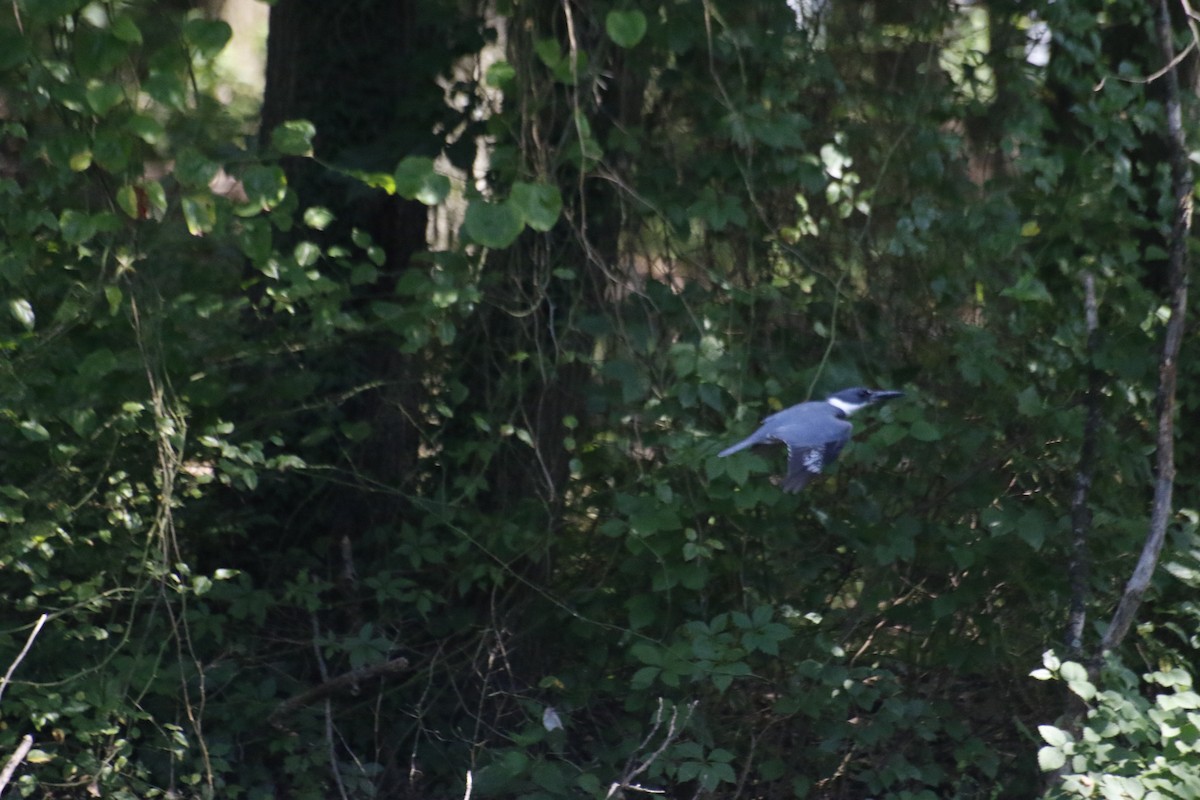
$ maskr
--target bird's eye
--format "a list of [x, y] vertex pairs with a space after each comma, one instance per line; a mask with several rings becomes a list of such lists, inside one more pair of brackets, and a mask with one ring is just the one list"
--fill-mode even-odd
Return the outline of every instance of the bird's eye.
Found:
[[858, 392], [859, 398], [865, 400], [870, 398], [870, 393], [867, 389], [863, 389]]

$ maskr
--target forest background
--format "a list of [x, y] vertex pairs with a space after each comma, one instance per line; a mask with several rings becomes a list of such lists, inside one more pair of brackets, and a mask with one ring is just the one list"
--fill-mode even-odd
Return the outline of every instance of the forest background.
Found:
[[[1194, 692], [1200, 615], [1196, 336], [1184, 330], [1196, 115], [1198, 17], [1184, 1], [596, 0], [281, 0], [271, 5], [262, 93], [239, 86], [227, 62], [233, 3], [135, 0], [17, 0], [0, 8], [0, 665], [0, 788], [26, 797], [323, 798], [485, 797], [972, 798], [1200, 796], [1200, 697]], [[714, 456], [772, 411], [856, 383], [904, 390], [907, 396], [863, 418], [831, 476], [793, 497], [772, 486], [782, 452]]]

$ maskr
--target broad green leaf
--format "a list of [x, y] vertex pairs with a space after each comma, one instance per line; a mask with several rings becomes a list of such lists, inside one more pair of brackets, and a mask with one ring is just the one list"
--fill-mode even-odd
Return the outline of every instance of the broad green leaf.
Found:
[[212, 20], [194, 17], [188, 20], [184, 25], [183, 31], [184, 37], [188, 44], [206, 58], [215, 57], [226, 45], [232, 36], [232, 29], [229, 24], [221, 20]]
[[396, 192], [407, 199], [415, 199], [426, 205], [435, 205], [443, 201], [450, 191], [450, 179], [436, 172], [434, 160], [426, 157], [410, 156], [403, 159], [398, 165], [394, 174]]
[[312, 140], [316, 133], [316, 128], [309, 120], [288, 120], [277, 127], [271, 132], [271, 140], [273, 147], [283, 155], [298, 156], [313, 156]]
[[1069, 735], [1063, 730], [1051, 725], [1042, 724], [1038, 726], [1039, 733], [1047, 744], [1057, 748], [1061, 748], [1070, 743], [1071, 739]]
[[628, 11], [612, 10], [606, 15], [605, 24], [606, 31], [610, 39], [623, 48], [631, 48], [637, 45], [643, 38], [647, 30], [647, 18], [643, 12], [637, 9]]
[[131, 116], [126, 122], [126, 127], [128, 131], [148, 144], [155, 145], [161, 142], [166, 134], [162, 125], [154, 118], [146, 114], [139, 113]]
[[194, 148], [185, 146], [180, 149], [176, 156], [174, 173], [177, 179], [183, 186], [194, 189], [207, 188], [220, 169], [219, 165], [202, 154]]
[[552, 38], [541, 38], [534, 41], [534, 49], [536, 54], [543, 64], [552, 70], [556, 69], [560, 66], [564, 59], [561, 46], [557, 40]]
[[120, 13], [112, 19], [109, 30], [118, 39], [124, 42], [132, 44], [141, 44], [143, 41], [142, 33], [131, 17], [125, 13]]
[[133, 145], [126, 133], [109, 128], [101, 128], [95, 135], [92, 145], [92, 154], [95, 162], [108, 171], [115, 174], [122, 173], [127, 169]]
[[472, 200], [467, 209], [463, 225], [463, 233], [474, 242], [489, 248], [499, 249], [507, 247], [513, 243], [524, 227], [521, 217], [510, 203], [493, 203], [480, 199]]
[[118, 83], [104, 82], [93, 80], [89, 82], [86, 94], [89, 105], [97, 114], [103, 115], [107, 113], [125, 99], [124, 87]]
[[61, 214], [58, 221], [61, 234], [66, 242], [73, 245], [79, 245], [92, 238], [97, 232], [96, 221], [92, 216], [78, 211], [68, 209]]
[[184, 216], [189, 232], [194, 236], [200, 236], [212, 231], [216, 223], [217, 215], [215, 202], [212, 196], [207, 194], [198, 194], [182, 197], [181, 204]]
[[117, 358], [109, 348], [102, 348], [91, 353], [82, 360], [76, 368], [79, 375], [84, 378], [92, 380], [102, 378], [116, 369], [118, 365]]
[[28, 440], [36, 442], [41, 442], [49, 440], [50, 434], [48, 430], [40, 423], [35, 420], [26, 420], [19, 423], [18, 427], [21, 432]]
[[1019, 414], [1023, 416], [1034, 416], [1038, 414], [1042, 411], [1042, 402], [1036, 387], [1031, 385], [1019, 392], [1017, 398], [1017, 409]]
[[512, 83], [516, 76], [516, 71], [512, 65], [505, 61], [497, 61], [490, 65], [485, 74], [485, 82], [488, 86], [499, 89], [503, 89], [507, 86]]
[[315, 206], [309, 208], [304, 211], [303, 218], [305, 225], [316, 230], [324, 230], [334, 221], [335, 215], [328, 208]]
[[544, 232], [549, 231], [558, 220], [562, 207], [562, 197], [557, 187], [549, 184], [531, 184], [517, 181], [511, 189], [510, 200], [527, 225], [534, 230]]
[[70, 157], [69, 164], [70, 169], [75, 172], [82, 172], [90, 168], [93, 159], [93, 155], [90, 149], [77, 152]]
[[320, 257], [321, 251], [317, 245], [311, 242], [300, 242], [294, 249], [294, 256], [298, 264], [302, 267], [308, 267], [316, 263]]
[[158, 70], [151, 73], [142, 84], [143, 90], [163, 106], [178, 111], [183, 111], [187, 108], [189, 91], [188, 85], [184, 80], [183, 76]]
[[1064, 753], [1060, 750], [1051, 746], [1047, 746], [1039, 749], [1038, 754], [1038, 762], [1040, 769], [1045, 772], [1049, 772], [1059, 769], [1065, 764], [1066, 758]]
[[249, 201], [252, 205], [269, 210], [283, 201], [287, 192], [287, 181], [283, 170], [277, 166], [254, 165], [248, 168], [242, 176], [242, 185]]
[[909, 435], [920, 441], [931, 442], [940, 440], [942, 435], [940, 430], [925, 420], [916, 420], [909, 429]]

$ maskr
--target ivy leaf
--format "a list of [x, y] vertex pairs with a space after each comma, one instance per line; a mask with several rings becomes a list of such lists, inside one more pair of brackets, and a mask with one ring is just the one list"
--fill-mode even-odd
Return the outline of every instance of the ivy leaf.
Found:
[[223, 21], [194, 18], [188, 20], [184, 25], [183, 32], [185, 40], [205, 58], [213, 58], [222, 51], [232, 36], [232, 29], [229, 24]]
[[559, 189], [555, 186], [547, 184], [532, 184], [516, 181], [511, 190], [510, 201], [530, 228], [542, 232], [549, 231], [558, 220], [562, 207], [562, 199]]
[[644, 13], [639, 10], [623, 11], [612, 10], [606, 16], [605, 25], [607, 34], [612, 41], [623, 48], [631, 48], [637, 45], [645, 35], [647, 28], [647, 19]]
[[462, 229], [469, 238], [480, 245], [495, 249], [505, 248], [512, 244], [525, 226], [520, 215], [510, 203], [492, 203], [478, 199], [471, 202], [467, 209]]

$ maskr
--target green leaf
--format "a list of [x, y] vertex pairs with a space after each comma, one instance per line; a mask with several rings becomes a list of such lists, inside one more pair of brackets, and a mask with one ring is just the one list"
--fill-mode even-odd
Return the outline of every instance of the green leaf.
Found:
[[91, 80], [85, 93], [89, 105], [97, 114], [104, 115], [125, 99], [124, 88], [120, 83], [110, 83]]
[[303, 219], [305, 225], [316, 230], [324, 230], [334, 221], [335, 217], [332, 211], [327, 208], [318, 206], [314, 206], [304, 210]]
[[920, 441], [929, 442], [937, 441], [941, 439], [942, 435], [940, 430], [925, 420], [918, 420], [912, 424], [909, 430], [909, 435]]
[[132, 44], [141, 44], [143, 41], [142, 33], [131, 17], [127, 14], [120, 14], [111, 20], [110, 31], [115, 37], [121, 41]]
[[315, 125], [306, 119], [286, 121], [274, 129], [271, 134], [272, 146], [283, 155], [308, 157], [313, 155], [313, 148], [312, 141], [316, 133]]
[[185, 220], [190, 234], [194, 236], [200, 236], [212, 231], [216, 223], [217, 215], [215, 202], [213, 197], [206, 193], [182, 197], [181, 204]]
[[201, 18], [191, 18], [184, 23], [183, 32], [185, 41], [201, 55], [206, 58], [212, 58], [221, 52], [232, 37], [232, 29], [229, 24], [221, 20], [212, 20]]
[[43, 442], [49, 440], [50, 436], [49, 431], [41, 424], [35, 420], [26, 420], [19, 423], [18, 428], [28, 441]]
[[1060, 768], [1065, 764], [1066, 758], [1064, 753], [1060, 750], [1051, 746], [1039, 748], [1038, 755], [1038, 762], [1039, 766], [1043, 771], [1048, 772], [1056, 770]]
[[150, 145], [155, 145], [161, 142], [165, 136], [165, 131], [162, 125], [154, 118], [145, 114], [134, 114], [125, 123], [127, 130], [135, 136]]
[[516, 70], [511, 64], [505, 61], [497, 61], [490, 65], [485, 74], [485, 83], [490, 87], [503, 90], [507, 86], [512, 83], [516, 76]]
[[254, 165], [248, 168], [242, 176], [243, 188], [250, 203], [255, 206], [268, 210], [282, 202], [286, 195], [287, 189], [287, 182], [285, 174], [279, 166]]
[[550, 230], [558, 220], [562, 207], [562, 197], [557, 187], [549, 184], [531, 184], [517, 181], [511, 189], [510, 200], [526, 224], [536, 231], [545, 232]]
[[647, 19], [644, 13], [639, 10], [622, 11], [614, 10], [606, 14], [605, 25], [606, 31], [611, 41], [624, 48], [631, 48], [637, 45], [643, 38], [647, 30]]
[[90, 240], [97, 232], [97, 226], [92, 216], [74, 210], [68, 209], [61, 214], [58, 221], [60, 231], [67, 244], [78, 245]]
[[1038, 730], [1043, 739], [1048, 744], [1054, 747], [1061, 748], [1068, 744], [1071, 740], [1070, 736], [1063, 730], [1051, 725], [1038, 725]]
[[1019, 393], [1017, 397], [1017, 409], [1019, 414], [1023, 416], [1034, 416], [1040, 413], [1042, 409], [1042, 402], [1036, 387], [1034, 386], [1028, 386]]
[[84, 378], [94, 380], [104, 377], [116, 369], [118, 365], [117, 358], [109, 348], [102, 348], [91, 353], [82, 360], [76, 368], [79, 375]]
[[321, 253], [321, 249], [314, 243], [305, 241], [298, 243], [294, 249], [294, 257], [298, 265], [306, 268], [316, 263], [320, 257]]
[[410, 156], [403, 159], [397, 167], [394, 176], [396, 193], [407, 199], [415, 199], [426, 205], [435, 205], [443, 201], [449, 193], [451, 186], [448, 178], [436, 172], [434, 161], [429, 157]]
[[478, 199], [471, 202], [467, 209], [462, 229], [464, 234], [474, 242], [489, 248], [498, 249], [507, 247], [513, 243], [524, 227], [521, 217], [510, 203], [492, 203]]
[[184, 186], [191, 188], [207, 188], [220, 169], [219, 165], [202, 154], [193, 147], [181, 147], [176, 156], [174, 173], [178, 181]]

